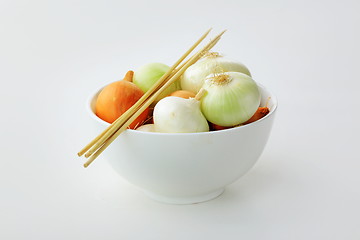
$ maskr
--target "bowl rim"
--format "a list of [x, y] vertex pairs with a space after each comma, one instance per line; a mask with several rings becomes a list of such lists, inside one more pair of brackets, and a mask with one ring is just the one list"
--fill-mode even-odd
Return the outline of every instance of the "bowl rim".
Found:
[[[217, 134], [221, 134], [230, 131], [234, 131], [238, 129], [246, 128], [247, 127], [256, 125], [265, 120], [275, 113], [277, 109], [278, 105], [277, 97], [274, 94], [261, 84], [257, 82], [258, 87], [259, 87], [268, 92], [271, 97], [272, 103], [273, 101], [273, 106], [269, 113], [264, 117], [254, 122], [248, 124], [221, 130], [211, 131], [206, 132], [186, 133], [172, 133], [150, 132], [140, 131], [133, 129], [127, 129], [123, 132], [129, 132], [137, 134], [154, 135], [174, 136], [187, 135], [198, 135]], [[108, 85], [109, 84], [107, 84], [102, 87], [92, 92], [89, 96], [86, 102], [86, 109], [91, 118], [102, 125], [107, 128], [107, 127], [111, 125], [111, 124], [105, 121], [98, 117], [92, 109], [91, 105], [94, 98], [104, 87]]]

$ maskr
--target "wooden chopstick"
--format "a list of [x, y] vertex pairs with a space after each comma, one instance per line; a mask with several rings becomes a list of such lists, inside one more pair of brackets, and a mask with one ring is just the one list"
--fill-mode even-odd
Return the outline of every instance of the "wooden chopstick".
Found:
[[[200, 57], [199, 58], [203, 57], [201, 55], [205, 55], [206, 53], [208, 51], [219, 41], [221, 36], [227, 31], [225, 29], [224, 31], [220, 33], [217, 37], [219, 37], [219, 40], [216, 40], [216, 42], [211, 43], [210, 42], [209, 47], [207, 51], [205, 51], [205, 48], [202, 50], [198, 52], [201, 54]], [[195, 57], [195, 55], [194, 55], [180, 66], [179, 69], [183, 68], [191, 59]], [[166, 81], [165, 81], [160, 85], [159, 90], [165, 83], [166, 85]], [[176, 75], [176, 72], [169, 76], [170, 79], [175, 73]], [[201, 51], [202, 53], [200, 53]], [[201, 88], [200, 90], [202, 90]], [[215, 38], [214, 39], [215, 41]]]
[[153, 93], [150, 97], [137, 111], [133, 112], [130, 118], [124, 123], [119, 122], [114, 125], [115, 133], [111, 135], [91, 157], [84, 165], [85, 168], [90, 165], [109, 145], [137, 118], [161, 93], [181, 76], [187, 68], [196, 62], [204, 53], [209, 51], [219, 41], [221, 37], [226, 31], [223, 31], [197, 53], [186, 62], [181, 69], [180, 69], [162, 86], [157, 91]]
[[141, 104], [143, 104], [148, 97], [162, 84], [165, 79], [169, 77], [180, 63], [200, 44], [206, 37], [210, 32], [213, 29], [211, 28], [203, 34], [176, 62], [153, 86], [150, 90], [145, 93], [138, 101], [107, 128], [99, 135], [83, 148], [78, 154], [78, 156], [82, 156], [86, 152], [85, 157], [91, 156], [105, 141], [108, 137], [114, 133], [116, 129], [113, 129], [113, 125], [114, 125], [118, 122], [123, 121], [130, 117], [130, 113], [139, 108]]

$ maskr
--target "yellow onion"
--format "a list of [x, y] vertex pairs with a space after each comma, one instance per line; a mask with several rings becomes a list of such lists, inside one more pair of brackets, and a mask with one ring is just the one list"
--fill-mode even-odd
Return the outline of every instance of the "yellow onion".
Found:
[[234, 61], [224, 57], [218, 53], [212, 52], [206, 55], [201, 59], [197, 62], [189, 67], [180, 78], [181, 88], [184, 90], [186, 90], [197, 93], [201, 88], [204, 82], [205, 78], [209, 75], [214, 73], [233, 72], [240, 72], [245, 74], [251, 76], [250, 72], [246, 66], [239, 62]]
[[203, 86], [207, 93], [201, 98], [201, 110], [208, 121], [217, 125], [226, 127], [227, 126], [234, 126], [242, 123], [251, 118], [259, 106], [260, 102], [260, 93], [256, 83], [252, 78], [245, 74], [236, 72], [225, 72], [227, 73], [216, 74], [212, 74], [207, 77]]

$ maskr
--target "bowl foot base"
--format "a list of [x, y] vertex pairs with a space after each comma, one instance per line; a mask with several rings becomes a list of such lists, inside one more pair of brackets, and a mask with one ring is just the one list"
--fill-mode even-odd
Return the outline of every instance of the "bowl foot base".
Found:
[[199, 203], [207, 201], [214, 199], [219, 196], [223, 193], [225, 189], [224, 188], [213, 192], [198, 196], [182, 197], [175, 197], [160, 195], [159, 194], [147, 191], [144, 191], [145, 194], [152, 199], [163, 203], [172, 204], [192, 204]]

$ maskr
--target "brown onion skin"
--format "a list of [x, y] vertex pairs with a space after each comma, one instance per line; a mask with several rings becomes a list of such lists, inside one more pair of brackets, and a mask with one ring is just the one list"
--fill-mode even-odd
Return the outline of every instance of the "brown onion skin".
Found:
[[[97, 99], [95, 107], [95, 112], [97, 116], [108, 123], [112, 123], [138, 101], [143, 95], [142, 90], [133, 83], [125, 80], [121, 80], [112, 83], [106, 86], [100, 93]], [[149, 108], [146, 108], [129, 126], [130, 129], [134, 129], [138, 126], [142, 124], [147, 118], [149, 113]]]
[[169, 95], [170, 96], [174, 96], [183, 98], [187, 99], [191, 98], [195, 98], [196, 95], [193, 92], [185, 90], [178, 90], [174, 92]]

